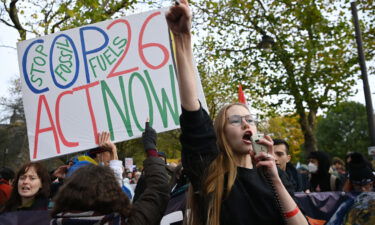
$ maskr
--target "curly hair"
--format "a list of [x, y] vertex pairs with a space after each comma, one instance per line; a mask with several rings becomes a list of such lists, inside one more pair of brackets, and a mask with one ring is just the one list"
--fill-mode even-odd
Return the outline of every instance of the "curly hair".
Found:
[[58, 192], [54, 199], [55, 204], [50, 215], [55, 216], [60, 212], [73, 211], [93, 211], [104, 214], [108, 214], [113, 212], [117, 212], [125, 217], [129, 216], [131, 209], [131, 205], [130, 201], [119, 185], [112, 170], [109, 167], [90, 164], [81, 168], [74, 172], [72, 176], [68, 178]]
[[42, 198], [48, 198], [50, 194], [50, 189], [51, 179], [47, 170], [43, 165], [37, 162], [31, 162], [24, 164], [19, 170], [16, 175], [14, 180], [13, 181], [13, 187], [11, 195], [9, 200], [5, 203], [4, 207], [0, 210], [2, 212], [16, 211], [18, 207], [22, 205], [22, 199], [18, 191], [18, 185], [20, 177], [26, 173], [31, 168], [33, 168], [36, 172], [38, 176], [41, 181], [42, 186], [39, 190], [34, 197], [35, 199]]

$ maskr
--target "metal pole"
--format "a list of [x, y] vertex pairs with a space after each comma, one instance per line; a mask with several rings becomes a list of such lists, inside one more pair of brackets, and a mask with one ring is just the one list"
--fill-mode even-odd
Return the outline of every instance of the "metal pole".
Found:
[[371, 97], [371, 93], [368, 81], [366, 64], [363, 49], [362, 42], [362, 38], [361, 31], [359, 26], [356, 2], [351, 2], [351, 9], [353, 17], [353, 22], [355, 27], [356, 41], [357, 43], [358, 57], [361, 70], [361, 76], [363, 81], [363, 85], [366, 105], [369, 133], [372, 147], [373, 146], [375, 146], [375, 127], [374, 116]]

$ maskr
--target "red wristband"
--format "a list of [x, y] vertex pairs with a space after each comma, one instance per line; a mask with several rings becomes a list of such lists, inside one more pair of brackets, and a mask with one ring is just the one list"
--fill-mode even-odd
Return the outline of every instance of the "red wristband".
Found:
[[148, 157], [158, 157], [158, 154], [156, 149], [149, 149], [145, 151], [147, 152], [146, 153]]
[[296, 208], [291, 211], [284, 213], [284, 217], [287, 219], [288, 219], [296, 215], [300, 211], [297, 205]]

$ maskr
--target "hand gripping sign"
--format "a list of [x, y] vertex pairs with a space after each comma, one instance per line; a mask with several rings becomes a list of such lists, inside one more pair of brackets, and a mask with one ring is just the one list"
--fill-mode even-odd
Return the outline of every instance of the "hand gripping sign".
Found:
[[[172, 52], [172, 43], [165, 17], [165, 9], [153, 11], [89, 25], [18, 43], [18, 53], [22, 83], [23, 101], [25, 110], [30, 152], [30, 159], [34, 161], [68, 154], [88, 149], [97, 146], [97, 133], [106, 130], [110, 132], [112, 141], [117, 142], [139, 137], [143, 131], [143, 124], [148, 117], [151, 126], [159, 132], [175, 129], [179, 127], [180, 104], [176, 74], [176, 68]], [[206, 105], [200, 84], [202, 106]]]

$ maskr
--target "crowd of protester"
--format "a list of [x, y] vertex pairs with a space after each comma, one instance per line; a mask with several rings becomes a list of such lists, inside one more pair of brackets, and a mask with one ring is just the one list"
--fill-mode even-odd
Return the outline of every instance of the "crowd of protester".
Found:
[[[273, 139], [267, 135], [256, 143], [264, 146], [266, 150], [254, 153], [252, 136], [258, 132], [255, 122], [248, 107], [240, 103], [229, 104], [223, 107], [213, 122], [201, 105], [198, 98], [191, 42], [191, 24], [192, 16], [187, 0], [183, 0], [172, 6], [166, 16], [169, 28], [174, 36], [182, 112], [180, 119], [181, 129], [181, 162], [177, 165], [168, 165], [165, 153], [157, 151], [157, 134], [147, 121], [142, 138], [146, 158], [141, 171], [124, 168], [123, 162], [118, 159], [116, 144], [111, 143], [108, 132], [98, 133], [99, 146], [71, 159], [67, 163], [50, 173], [38, 162], [30, 162], [22, 166], [16, 173], [8, 168], [0, 168], [0, 224], [33, 224], [33, 217], [44, 217], [36, 224], [68, 225], [73, 224], [164, 225], [175, 224], [206, 225], [267, 224], [317, 224], [314, 216], [325, 211], [323, 224], [375, 224], [375, 216], [374, 171], [370, 162], [358, 152], [348, 153], [345, 160], [335, 157], [331, 160], [330, 156], [323, 151], [314, 151], [307, 156], [306, 163], [295, 167], [291, 162], [288, 142], [283, 139]], [[324, 204], [324, 210], [313, 201], [323, 201], [336, 197], [333, 205]], [[311, 203], [318, 214], [312, 214], [306, 202]], [[32, 214], [21, 214], [26, 211], [33, 212]]]

